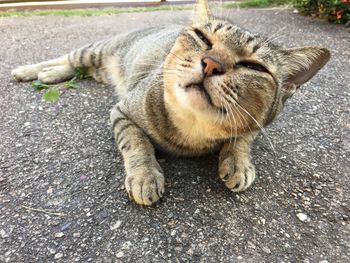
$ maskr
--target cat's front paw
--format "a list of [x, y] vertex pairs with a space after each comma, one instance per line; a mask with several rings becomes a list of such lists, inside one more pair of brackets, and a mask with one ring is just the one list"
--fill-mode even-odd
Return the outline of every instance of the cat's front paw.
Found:
[[129, 195], [130, 199], [133, 199], [137, 204], [146, 205], [151, 205], [159, 200], [163, 196], [164, 192], [164, 175], [155, 168], [151, 169], [147, 169], [143, 169], [136, 171], [130, 171], [125, 180], [125, 187]]
[[234, 192], [238, 192], [246, 190], [253, 183], [255, 179], [255, 168], [253, 164], [248, 160], [242, 160], [239, 162], [234, 162], [233, 158], [228, 157], [219, 164], [219, 175], [221, 179], [230, 190]]

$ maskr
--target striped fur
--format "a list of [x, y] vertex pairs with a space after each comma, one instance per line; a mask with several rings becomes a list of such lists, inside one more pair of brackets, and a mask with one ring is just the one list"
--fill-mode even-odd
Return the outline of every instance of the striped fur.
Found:
[[15, 69], [12, 73], [16, 80], [23, 81], [38, 79], [45, 83], [57, 83], [73, 77], [75, 68], [85, 68], [96, 81], [114, 85], [120, 100], [112, 110], [111, 117], [112, 128], [117, 145], [123, 156], [126, 174], [125, 185], [129, 195], [138, 204], [150, 205], [157, 201], [164, 193], [164, 175], [154, 155], [154, 146], [175, 154], [191, 156], [221, 150], [219, 156], [219, 175], [229, 189], [235, 192], [246, 190], [255, 179], [255, 170], [250, 157], [250, 146], [255, 137], [264, 126], [272, 122], [282, 109], [285, 100], [293, 94], [299, 86], [306, 82], [324, 66], [330, 57], [328, 50], [320, 47], [309, 47], [290, 49], [284, 49], [271, 43], [267, 39], [243, 30], [226, 21], [215, 18], [211, 14], [206, 0], [199, 0], [193, 22], [186, 27], [180, 26], [153, 27], [132, 32], [86, 46], [56, 59]]

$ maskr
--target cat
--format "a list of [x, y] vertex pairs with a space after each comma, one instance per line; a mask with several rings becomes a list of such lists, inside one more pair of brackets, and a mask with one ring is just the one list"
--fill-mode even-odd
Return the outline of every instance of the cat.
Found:
[[265, 38], [239, 28], [228, 21], [217, 18], [212, 15], [206, 0], [198, 0], [195, 6], [194, 16], [188, 26], [159, 26], [135, 31], [89, 45], [58, 58], [37, 64], [19, 67], [11, 72], [17, 81], [40, 80], [44, 83], [58, 83], [74, 77], [74, 68], [84, 68], [96, 81], [114, 85], [120, 101], [112, 108], [110, 119], [116, 143], [123, 157], [126, 175], [125, 180], [125, 187], [130, 198], [138, 204], [151, 205], [159, 200], [165, 192], [163, 172], [155, 157], [155, 147], [176, 155], [195, 156], [217, 151], [219, 155], [219, 176], [226, 186], [234, 192], [245, 191], [255, 180], [255, 168], [251, 161], [250, 152], [251, 144], [261, 129], [273, 121], [281, 111], [287, 98], [291, 97], [298, 88], [312, 77], [326, 64], [330, 57], [330, 52], [325, 48], [313, 46], [285, 49], [274, 44]]

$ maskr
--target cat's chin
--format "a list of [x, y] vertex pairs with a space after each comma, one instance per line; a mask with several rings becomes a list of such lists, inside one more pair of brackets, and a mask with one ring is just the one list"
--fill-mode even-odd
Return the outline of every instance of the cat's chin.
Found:
[[213, 113], [226, 114], [226, 110], [223, 108], [218, 107], [214, 105], [209, 94], [203, 84], [204, 83], [192, 83], [180, 88], [179, 92], [177, 92], [178, 97], [183, 104], [187, 107], [189, 107], [195, 110], [198, 110], [202, 112], [208, 112]]

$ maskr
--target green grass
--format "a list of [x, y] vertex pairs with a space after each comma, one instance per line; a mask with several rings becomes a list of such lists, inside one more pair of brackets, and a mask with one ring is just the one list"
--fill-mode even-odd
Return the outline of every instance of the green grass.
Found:
[[0, 17], [8, 17], [31, 16], [93, 16], [110, 15], [124, 13], [143, 12], [147, 12], [169, 10], [191, 10], [194, 8], [191, 6], [160, 6], [158, 7], [151, 7], [129, 8], [114, 8], [92, 9], [77, 9], [63, 10], [65, 9], [59, 10], [45, 10], [23, 11], [12, 11], [0, 12]]
[[[145, 12], [162, 11], [185, 10], [192, 10], [194, 6], [190, 5], [180, 5], [178, 6], [168, 6], [150, 7], [128, 8], [113, 8], [91, 9], [79, 9], [45, 10], [23, 11], [8, 11], [0, 12], [0, 17], [10, 17], [33, 16], [93, 16], [110, 15], [124, 13]], [[289, 5], [294, 1], [292, 0], [241, 0], [241, 2], [233, 3], [229, 3], [223, 4], [223, 8], [242, 8], [257, 7], [261, 8], [274, 6]]]
[[238, 3], [232, 3], [224, 4], [224, 7], [227, 8], [249, 8], [253, 7], [262, 8], [270, 7], [281, 6], [292, 5], [293, 1], [294, 0], [242, 0]]

